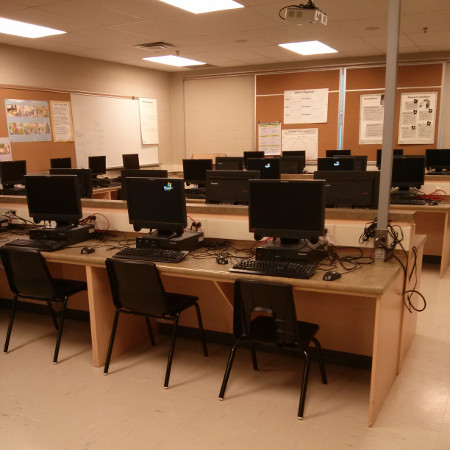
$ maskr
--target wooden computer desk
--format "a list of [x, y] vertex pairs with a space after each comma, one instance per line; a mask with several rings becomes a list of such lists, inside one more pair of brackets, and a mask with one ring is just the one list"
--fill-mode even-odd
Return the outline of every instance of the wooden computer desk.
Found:
[[[310, 280], [304, 280], [235, 274], [228, 271], [229, 265], [218, 265], [214, 259], [195, 259], [191, 254], [178, 264], [157, 263], [166, 290], [199, 295], [205, 329], [228, 333], [232, 333], [232, 320], [234, 279], [241, 278], [288, 283], [292, 285], [299, 319], [320, 324], [319, 338], [324, 349], [363, 355], [372, 357], [368, 423], [372, 425], [396, 376], [401, 369], [403, 359], [414, 336], [417, 316], [406, 311], [402, 298], [403, 273], [398, 263], [392, 259], [387, 262], [377, 261], [354, 272], [343, 275], [341, 279], [331, 282], [322, 281], [322, 272], [316, 273]], [[104, 261], [114, 253], [101, 247], [90, 255], [80, 255], [80, 248], [69, 248], [56, 252], [43, 254], [55, 275], [87, 280], [88, 287], [87, 291], [92, 341], [93, 363], [96, 368], [104, 364], [114, 315], [114, 310]], [[121, 317], [115, 344], [113, 357], [122, 353], [147, 337], [144, 321], [139, 317]], [[182, 317], [181, 325], [197, 327], [194, 312], [188, 311]], [[419, 251], [418, 274], [420, 281], [422, 254], [425, 237], [415, 236]]]

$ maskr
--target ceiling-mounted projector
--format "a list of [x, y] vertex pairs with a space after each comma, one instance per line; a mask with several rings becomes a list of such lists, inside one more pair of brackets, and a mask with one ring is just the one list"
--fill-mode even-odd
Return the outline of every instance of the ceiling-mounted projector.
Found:
[[324, 25], [327, 25], [327, 17], [326, 13], [325, 13], [315, 6], [312, 0], [309, 0], [306, 5], [290, 5], [283, 8], [279, 12], [279, 16], [283, 19], [290, 22], [294, 23], [298, 25], [302, 25], [306, 23], [316, 23], [318, 22]]

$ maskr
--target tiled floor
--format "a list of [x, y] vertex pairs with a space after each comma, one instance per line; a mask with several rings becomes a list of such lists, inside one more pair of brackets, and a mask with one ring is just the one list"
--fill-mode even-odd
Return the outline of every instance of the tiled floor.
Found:
[[[146, 346], [128, 353], [112, 362], [109, 376], [103, 376], [102, 368], [93, 368], [91, 362], [89, 325], [83, 322], [68, 321], [63, 338], [58, 366], [51, 363], [55, 337], [49, 317], [18, 313], [8, 355], [0, 355], [0, 449], [50, 450], [55, 449], [346, 449], [450, 449], [450, 273], [443, 279], [438, 278], [438, 266], [425, 266], [421, 289], [428, 299], [428, 307], [419, 317], [416, 337], [406, 359], [403, 371], [397, 379], [373, 428], [367, 428], [367, 416], [370, 375], [368, 371], [327, 364], [329, 385], [322, 385], [317, 364], [312, 365], [304, 421], [296, 420], [302, 360], [271, 354], [260, 354], [260, 372], [252, 371], [250, 355], [246, 350], [238, 352], [224, 402], [217, 399], [229, 348], [218, 345], [209, 345], [210, 358], [203, 358], [200, 342], [180, 339], [177, 345], [169, 390], [162, 389], [168, 346], [168, 338], [161, 337], [156, 348]], [[0, 313], [0, 343], [4, 341], [8, 312], [3, 309]]]

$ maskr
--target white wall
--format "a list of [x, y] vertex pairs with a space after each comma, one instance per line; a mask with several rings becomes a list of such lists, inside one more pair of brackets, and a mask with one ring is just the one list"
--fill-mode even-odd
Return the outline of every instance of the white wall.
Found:
[[439, 132], [439, 140], [438, 144], [440, 148], [450, 148], [450, 62], [445, 63], [444, 84], [443, 95], [441, 101], [441, 124]]

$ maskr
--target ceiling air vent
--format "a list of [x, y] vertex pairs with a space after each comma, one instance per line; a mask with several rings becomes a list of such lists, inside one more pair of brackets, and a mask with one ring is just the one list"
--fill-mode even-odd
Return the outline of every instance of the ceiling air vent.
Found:
[[175, 47], [174, 45], [166, 42], [160, 41], [157, 42], [145, 43], [135, 45], [135, 47], [150, 51], [150, 52], [161, 53], [173, 50]]

